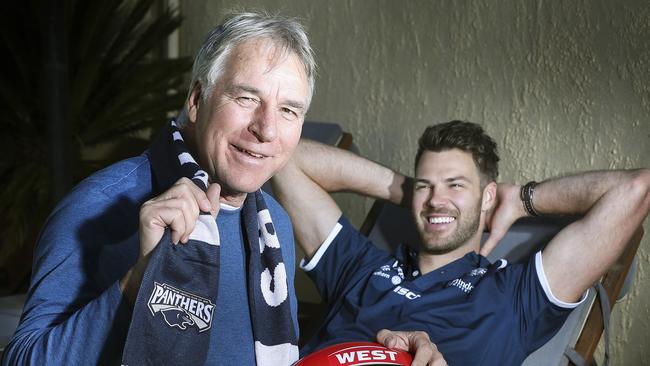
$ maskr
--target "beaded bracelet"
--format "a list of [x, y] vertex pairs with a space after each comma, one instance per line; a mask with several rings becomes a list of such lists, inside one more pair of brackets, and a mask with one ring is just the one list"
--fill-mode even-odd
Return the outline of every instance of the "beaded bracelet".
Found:
[[539, 216], [538, 212], [535, 209], [532, 202], [534, 189], [538, 183], [534, 181], [530, 181], [521, 187], [520, 195], [525, 211], [531, 216]]

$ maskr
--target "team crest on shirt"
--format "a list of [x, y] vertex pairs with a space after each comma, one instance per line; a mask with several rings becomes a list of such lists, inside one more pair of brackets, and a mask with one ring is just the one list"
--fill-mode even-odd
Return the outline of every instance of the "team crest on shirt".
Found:
[[[405, 278], [403, 269], [399, 262], [395, 261], [392, 266], [390, 265], [384, 265], [380, 267], [380, 270], [374, 272], [373, 275], [385, 278], [390, 280], [393, 285], [399, 285]], [[391, 274], [391, 270], [393, 273]]]
[[211, 300], [190, 293], [165, 284], [154, 282], [154, 288], [149, 299], [148, 304], [149, 309], [154, 318], [158, 312], [161, 314], [163, 319], [168, 326], [181, 330], [185, 330], [189, 327], [196, 327], [199, 333], [210, 329], [212, 321], [214, 309], [214, 305]]
[[484, 268], [475, 268], [477, 269], [473, 269], [469, 274], [471, 276], [482, 276], [488, 271]]

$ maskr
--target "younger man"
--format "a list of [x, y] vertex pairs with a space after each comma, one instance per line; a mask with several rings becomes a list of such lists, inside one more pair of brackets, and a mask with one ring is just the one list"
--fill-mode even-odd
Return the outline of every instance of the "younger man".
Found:
[[[498, 172], [498, 157], [495, 143], [477, 124], [454, 121], [427, 128], [420, 140], [416, 161], [416, 173], [412, 192], [404, 190], [408, 178], [382, 166], [349, 153], [307, 141], [301, 143], [291, 161], [274, 179], [274, 191], [293, 221], [296, 238], [307, 255], [301, 267], [311, 276], [330, 309], [323, 326], [300, 352], [307, 354], [331, 344], [347, 341], [371, 339], [379, 329], [418, 329], [427, 332], [449, 364], [470, 365], [521, 364], [525, 357], [547, 341], [561, 326], [571, 310], [580, 303], [582, 294], [613, 264], [650, 209], [650, 170], [608, 171], [583, 173], [521, 186], [495, 183]], [[418, 252], [402, 247], [393, 255], [380, 250], [351, 226], [326, 191], [348, 190], [397, 203], [408, 201], [405, 197], [412, 193], [411, 208], [422, 242]], [[479, 253], [481, 233], [490, 219], [492, 234], [483, 252], [494, 246], [510, 225], [521, 216], [536, 215], [581, 214], [582, 218], [563, 229], [542, 251], [537, 253], [525, 264], [509, 265], [503, 259], [492, 264]]]

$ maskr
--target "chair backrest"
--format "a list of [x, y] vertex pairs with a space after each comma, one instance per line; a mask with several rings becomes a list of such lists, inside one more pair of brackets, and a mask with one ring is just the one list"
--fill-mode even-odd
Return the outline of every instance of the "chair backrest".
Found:
[[348, 133], [344, 132], [338, 124], [330, 122], [305, 121], [302, 131], [301, 138], [305, 138], [320, 142], [332, 146], [336, 146], [345, 149], [351, 149], [356, 151], [356, 147], [352, 143], [352, 136]]
[[[595, 291], [590, 290], [587, 300], [573, 311], [558, 333], [546, 344], [528, 357], [524, 362], [525, 366], [542, 365], [567, 365], [570, 361], [564, 354], [567, 347], [574, 348], [588, 361], [592, 360], [595, 349], [603, 330], [603, 318], [600, 312], [601, 305], [595, 301], [596, 297]], [[491, 262], [505, 257], [510, 263], [519, 263], [526, 260], [550, 241], [560, 230], [573, 221], [576, 217], [537, 217], [518, 220], [511, 228], [495, 249], [487, 256]], [[390, 203], [377, 201], [372, 207], [360, 230], [365, 235], [377, 246], [392, 252], [398, 244], [408, 244], [416, 249], [421, 241], [409, 210]], [[629, 270], [643, 233], [641, 228], [635, 235], [616, 265], [605, 275], [603, 282], [609, 298], [612, 302], [621, 296], [621, 288], [633, 278], [633, 272]], [[486, 240], [489, 234], [484, 232], [482, 240]]]

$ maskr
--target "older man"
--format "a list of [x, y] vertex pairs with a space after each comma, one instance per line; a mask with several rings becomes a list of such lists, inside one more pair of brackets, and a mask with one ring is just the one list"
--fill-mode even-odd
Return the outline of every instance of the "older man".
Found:
[[[175, 363], [235, 365], [289, 364], [297, 359], [297, 303], [294, 291], [294, 245], [291, 225], [285, 211], [258, 188], [288, 161], [298, 142], [302, 125], [313, 93], [315, 63], [308, 39], [299, 23], [280, 17], [246, 13], [235, 15], [209, 33], [196, 58], [190, 92], [180, 117], [161, 131], [144, 154], [110, 166], [83, 181], [54, 209], [36, 245], [31, 285], [20, 324], [4, 355], [3, 364], [65, 365], [112, 364]], [[420, 347], [425, 355], [431, 355], [431, 345], [418, 334], [382, 333], [382, 341], [407, 347]]]

